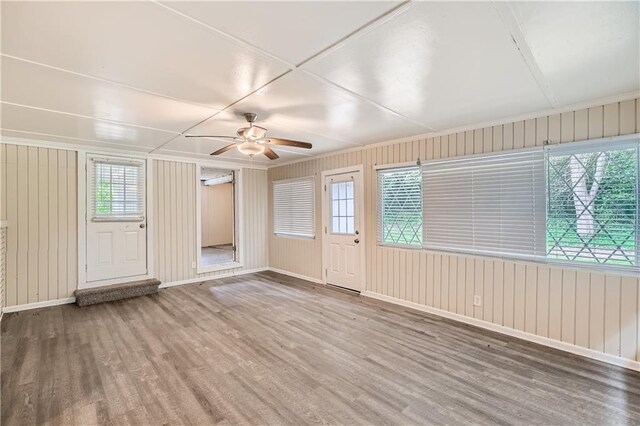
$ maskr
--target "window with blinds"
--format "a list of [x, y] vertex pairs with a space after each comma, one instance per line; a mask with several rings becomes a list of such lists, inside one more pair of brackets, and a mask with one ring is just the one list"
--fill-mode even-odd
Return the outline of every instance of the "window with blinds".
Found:
[[91, 210], [92, 220], [97, 221], [138, 221], [144, 219], [145, 211], [145, 173], [143, 161], [134, 161], [110, 159], [95, 158], [91, 160], [90, 182]]
[[280, 235], [312, 238], [315, 237], [315, 177], [305, 177], [305, 178], [282, 180], [273, 182], [273, 225], [275, 234]]
[[419, 167], [407, 167], [378, 170], [378, 245], [418, 246], [422, 245], [422, 229], [423, 225], [422, 208], [422, 182], [421, 171]]
[[584, 262], [593, 264], [616, 265], [636, 268], [640, 266], [638, 250], [638, 208], [640, 143], [635, 141], [614, 143], [609, 142], [592, 144], [586, 143], [554, 146], [548, 148], [547, 159], [548, 188], [547, 193], [547, 257], [552, 260]]
[[423, 245], [428, 248], [462, 252], [522, 257], [545, 256], [545, 155], [542, 149], [485, 155], [431, 162], [423, 165], [423, 212], [424, 216]]

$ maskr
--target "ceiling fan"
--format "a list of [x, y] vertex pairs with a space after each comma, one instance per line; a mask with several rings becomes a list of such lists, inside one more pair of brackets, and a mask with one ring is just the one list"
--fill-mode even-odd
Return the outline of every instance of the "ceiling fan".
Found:
[[235, 147], [242, 153], [251, 157], [264, 153], [270, 160], [274, 160], [280, 157], [271, 149], [270, 145], [277, 145], [308, 149], [313, 148], [311, 143], [279, 138], [266, 138], [267, 129], [254, 124], [257, 118], [256, 113], [245, 113], [244, 116], [250, 126], [238, 129], [236, 136], [198, 135], [185, 135], [186, 138], [200, 137], [223, 139], [234, 139], [233, 143], [222, 148], [210, 154], [213, 155], [220, 155], [230, 150]]

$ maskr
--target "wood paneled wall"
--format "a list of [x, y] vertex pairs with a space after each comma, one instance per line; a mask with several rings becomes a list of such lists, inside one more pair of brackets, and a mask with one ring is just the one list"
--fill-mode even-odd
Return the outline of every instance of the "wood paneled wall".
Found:
[[[153, 189], [154, 207], [154, 232], [156, 239], [154, 254], [155, 260], [156, 277], [163, 282], [173, 282], [194, 279], [198, 277], [213, 277], [234, 271], [225, 270], [202, 274], [197, 274], [191, 263], [196, 261], [197, 252], [195, 195], [196, 187], [196, 164], [159, 160], [153, 160], [153, 172], [155, 184]], [[264, 213], [267, 203], [267, 172], [263, 170], [244, 169], [242, 179], [242, 194], [245, 216], [245, 248], [240, 250], [244, 257], [240, 259], [246, 270], [267, 267], [267, 219]]]
[[77, 285], [77, 154], [73, 151], [1, 144], [0, 149], [2, 172], [5, 176], [2, 180], [0, 219], [8, 221], [6, 245], [6, 306], [10, 306], [71, 297]]
[[6, 270], [5, 266], [6, 256], [6, 227], [2, 224], [0, 224], [0, 316], [5, 305], [6, 281]]
[[[78, 231], [77, 208], [77, 155], [75, 151], [52, 149], [10, 144], [0, 144], [0, 220], [7, 220], [6, 237], [6, 282], [5, 305], [11, 306], [69, 298], [77, 288]], [[197, 278], [191, 263], [196, 260], [195, 164], [165, 161], [153, 161], [154, 177], [149, 189], [154, 192], [153, 218], [156, 243], [150, 253], [155, 258], [156, 275], [162, 282], [173, 282]], [[247, 242], [244, 252], [244, 270], [267, 267], [267, 220], [264, 214], [267, 204], [267, 172], [263, 170], [244, 169], [243, 174], [243, 200], [247, 208], [245, 223]], [[228, 270], [200, 275], [204, 278], [232, 272]]]
[[[640, 278], [536, 263], [431, 251], [380, 247], [376, 245], [376, 183], [375, 165], [433, 159], [538, 146], [549, 140], [553, 144], [640, 132], [640, 100], [630, 100], [591, 108], [426, 139], [372, 147], [269, 169], [269, 181], [312, 175], [317, 177], [317, 194], [322, 194], [320, 176], [322, 171], [360, 164], [364, 164], [366, 247], [366, 287], [368, 291], [481, 320], [630, 360], [640, 361]], [[316, 279], [321, 279], [321, 196], [316, 197], [317, 223], [316, 238], [312, 240], [278, 237], [269, 232], [269, 266]], [[473, 294], [482, 295], [482, 307], [473, 306]], [[270, 198], [269, 213], [272, 228], [272, 207]]]

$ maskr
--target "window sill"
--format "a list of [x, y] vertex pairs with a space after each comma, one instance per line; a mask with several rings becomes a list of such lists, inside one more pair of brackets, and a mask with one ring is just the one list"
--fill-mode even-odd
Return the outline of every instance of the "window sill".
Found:
[[389, 243], [379, 243], [378, 241], [377, 245], [378, 247], [391, 248], [400, 249], [417, 250], [421, 250], [423, 249], [422, 245], [397, 244]]
[[226, 263], [219, 264], [207, 266], [199, 266], [196, 271], [197, 274], [201, 274], [205, 273], [216, 272], [224, 270], [244, 268], [244, 265], [238, 262], [228, 262]]
[[315, 240], [315, 236], [306, 236], [290, 234], [286, 234], [274, 233], [275, 236], [279, 238], [297, 239], [306, 240]]

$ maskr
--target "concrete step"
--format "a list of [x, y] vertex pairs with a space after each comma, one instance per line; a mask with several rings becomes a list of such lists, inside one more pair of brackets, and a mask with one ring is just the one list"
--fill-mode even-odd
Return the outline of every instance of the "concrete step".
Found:
[[75, 290], [76, 304], [79, 306], [85, 306], [100, 303], [114, 301], [134, 297], [157, 293], [161, 282], [155, 278], [124, 283], [92, 288]]

